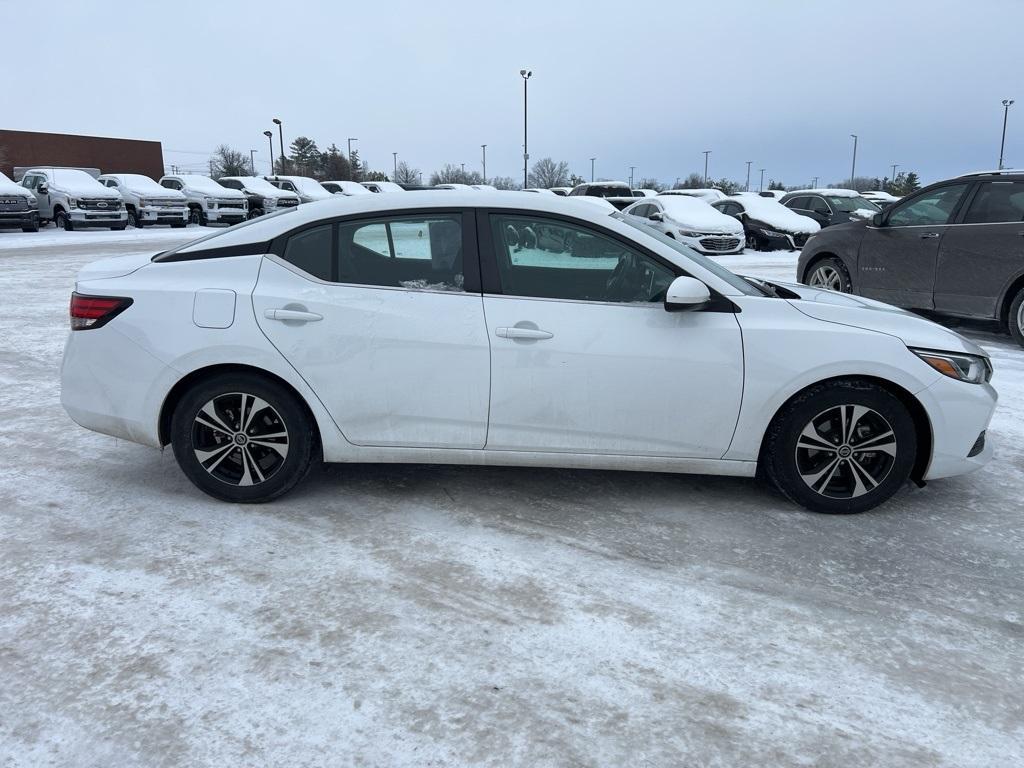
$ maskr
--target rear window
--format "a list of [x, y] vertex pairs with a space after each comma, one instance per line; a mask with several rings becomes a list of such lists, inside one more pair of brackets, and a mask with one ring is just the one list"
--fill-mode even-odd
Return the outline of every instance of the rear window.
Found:
[[187, 261], [189, 252], [223, 247], [242, 248], [247, 245], [263, 247], [280, 232], [278, 224], [268, 228], [263, 225], [279, 216], [293, 214], [298, 208], [288, 207], [226, 228], [189, 242], [170, 250], [159, 253], [152, 258], [153, 262]]

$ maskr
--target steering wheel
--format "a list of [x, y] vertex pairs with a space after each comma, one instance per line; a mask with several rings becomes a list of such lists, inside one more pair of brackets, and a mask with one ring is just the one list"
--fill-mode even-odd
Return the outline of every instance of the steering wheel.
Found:
[[619, 261], [606, 282], [605, 289], [606, 299], [614, 301], [628, 301], [636, 299], [639, 293], [643, 277], [643, 268], [635, 254], [625, 252], [619, 257]]

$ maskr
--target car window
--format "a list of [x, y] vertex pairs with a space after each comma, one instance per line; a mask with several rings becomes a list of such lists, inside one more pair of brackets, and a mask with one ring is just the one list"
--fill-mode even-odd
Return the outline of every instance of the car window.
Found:
[[558, 299], [615, 302], [661, 302], [675, 275], [670, 268], [612, 238], [590, 229], [554, 219], [496, 214], [490, 217], [500, 280], [503, 294]]
[[892, 209], [887, 223], [891, 226], [940, 225], [948, 223], [955, 208], [968, 184], [964, 183], [941, 187], [930, 191]]
[[37, 188], [40, 176], [39, 178], [37, 175], [30, 175], [25, 177], [23, 181], [23, 185], [27, 188], [33, 190]]
[[1007, 223], [1024, 221], [1024, 182], [982, 182], [964, 218], [964, 223]]
[[236, 180], [225, 179], [221, 179], [218, 183], [225, 187], [238, 190], [242, 190], [242, 186], [240, 182]]
[[832, 213], [831, 209], [824, 199], [819, 197], [806, 198], [809, 202], [807, 208], [812, 211], [826, 216]]
[[865, 198], [858, 196], [830, 196], [828, 201], [832, 209], [848, 213], [859, 210], [865, 210], [873, 212], [880, 211], [879, 207]]
[[424, 290], [460, 292], [464, 290], [463, 257], [463, 236], [461, 216], [445, 214], [424, 217], [402, 218], [344, 223], [338, 226], [338, 282], [362, 285]]
[[302, 270], [316, 277], [328, 281], [332, 279], [332, 225], [328, 224], [299, 232], [288, 238], [282, 258]]
[[784, 203], [786, 206], [792, 209], [808, 210], [807, 204], [808, 198], [804, 197], [795, 197]]
[[631, 211], [632, 215], [647, 218], [654, 210], [653, 206], [649, 204], [643, 204], [632, 207]]

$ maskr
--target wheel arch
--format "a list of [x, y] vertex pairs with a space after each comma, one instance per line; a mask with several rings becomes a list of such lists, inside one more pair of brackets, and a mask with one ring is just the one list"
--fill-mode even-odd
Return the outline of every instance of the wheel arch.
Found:
[[758, 474], [763, 473], [764, 457], [768, 436], [774, 423], [781, 413], [789, 404], [809, 390], [815, 387], [836, 382], [849, 382], [870, 384], [882, 388], [902, 402], [910, 414], [914, 425], [917, 442], [917, 453], [910, 477], [917, 483], [922, 483], [931, 461], [933, 441], [933, 432], [931, 422], [923, 405], [913, 394], [903, 387], [889, 380], [869, 375], [848, 375], [826, 378], [806, 385], [783, 402], [773, 414], [762, 436], [758, 456]]
[[797, 280], [799, 283], [807, 285], [806, 280], [816, 266], [822, 261], [828, 258], [832, 258], [836, 259], [842, 263], [846, 269], [852, 283], [852, 273], [849, 265], [841, 255], [835, 252], [829, 251], [821, 251], [810, 257], [803, 269]]
[[158, 422], [158, 436], [161, 447], [170, 444], [171, 421], [174, 411], [184, 395], [190, 388], [208, 377], [228, 373], [243, 373], [257, 375], [277, 383], [290, 392], [305, 411], [314, 427], [314, 439], [317, 449], [322, 451], [322, 438], [318, 421], [315, 414], [302, 394], [296, 390], [294, 386], [282, 377], [257, 366], [242, 364], [215, 364], [193, 370], [175, 383], [166, 396], [161, 407]]
[[1005, 290], [1001, 299], [997, 318], [1004, 326], [1008, 325], [1010, 309], [1014, 300], [1020, 291], [1024, 289], [1024, 272], [1009, 283], [1008, 287]]

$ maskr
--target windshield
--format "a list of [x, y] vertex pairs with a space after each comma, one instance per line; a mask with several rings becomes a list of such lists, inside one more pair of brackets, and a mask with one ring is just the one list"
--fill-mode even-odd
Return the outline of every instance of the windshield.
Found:
[[304, 177], [291, 177], [291, 181], [299, 191], [308, 194], [319, 195], [329, 194], [326, 189], [321, 186], [318, 182], [313, 179]]
[[283, 191], [264, 179], [255, 177], [239, 177], [239, 180], [245, 189], [253, 192], [257, 192], [273, 194], [278, 194]]
[[141, 191], [148, 191], [166, 192], [165, 188], [161, 186], [154, 180], [144, 175], [138, 174], [123, 174], [117, 178], [129, 188]]
[[605, 198], [612, 197], [632, 197], [632, 191], [628, 186], [592, 184], [585, 188], [584, 195]]
[[846, 197], [830, 196], [826, 198], [833, 209], [844, 212], [850, 212], [858, 210], [880, 211], [879, 207], [865, 198], [859, 196], [853, 197]]
[[222, 195], [227, 192], [227, 189], [215, 181], [208, 177], [196, 175], [189, 175], [180, 177], [185, 186], [198, 191], [218, 195]]
[[60, 184], [84, 184], [88, 186], [96, 185], [101, 186], [95, 178], [87, 172], [75, 169], [53, 169], [50, 172], [55, 183]]
[[743, 294], [750, 296], [763, 296], [764, 292], [744, 279], [715, 262], [676, 240], [667, 236], [638, 219], [615, 212], [612, 217], [629, 225], [648, 235], [654, 237], [680, 254], [686, 259], [696, 263], [700, 266], [718, 277]]

